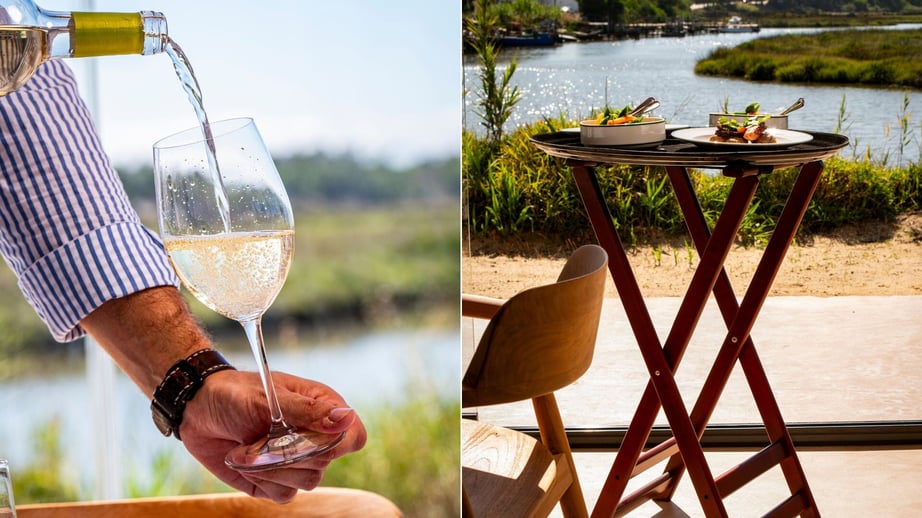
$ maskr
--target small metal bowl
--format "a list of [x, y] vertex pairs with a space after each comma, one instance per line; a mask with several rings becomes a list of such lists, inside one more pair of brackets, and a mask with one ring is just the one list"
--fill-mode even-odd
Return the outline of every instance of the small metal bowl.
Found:
[[657, 144], [665, 140], [666, 127], [665, 120], [659, 117], [648, 117], [644, 121], [637, 123], [613, 125], [599, 125], [593, 120], [585, 120], [580, 122], [580, 142], [586, 146], [648, 146]]

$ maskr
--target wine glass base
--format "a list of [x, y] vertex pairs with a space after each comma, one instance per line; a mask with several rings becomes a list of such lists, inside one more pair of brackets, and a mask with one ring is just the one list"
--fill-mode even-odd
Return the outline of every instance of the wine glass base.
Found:
[[230, 450], [225, 459], [225, 465], [240, 472], [254, 472], [277, 468], [299, 462], [326, 452], [338, 445], [345, 438], [345, 432], [338, 435], [306, 432], [292, 432], [275, 438], [266, 438], [253, 445], [242, 445]]

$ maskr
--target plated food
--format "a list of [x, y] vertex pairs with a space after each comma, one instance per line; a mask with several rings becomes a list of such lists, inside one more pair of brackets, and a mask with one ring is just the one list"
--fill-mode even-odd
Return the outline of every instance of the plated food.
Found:
[[771, 129], [771, 135], [775, 139], [771, 142], [722, 140], [714, 139], [716, 128], [711, 127], [681, 129], [673, 131], [671, 136], [676, 139], [695, 144], [702, 147], [729, 149], [736, 151], [775, 149], [779, 149], [809, 142], [814, 138], [809, 133], [780, 129]]
[[756, 143], [763, 144], [776, 142], [774, 135], [767, 127], [766, 123], [771, 117], [770, 115], [763, 116], [748, 116], [742, 125], [737, 119], [732, 119], [724, 117], [719, 119], [714, 134], [709, 140], [713, 142]]
[[724, 118], [730, 120], [734, 120], [741, 124], [745, 124], [748, 118], [753, 117], [762, 117], [771, 116], [764, 121], [767, 128], [788, 129], [788, 115], [769, 114], [761, 111], [761, 105], [757, 102], [753, 102], [744, 107], [741, 111], [730, 111], [725, 104], [723, 112], [713, 112], [709, 114], [709, 126], [718, 126], [720, 120]]

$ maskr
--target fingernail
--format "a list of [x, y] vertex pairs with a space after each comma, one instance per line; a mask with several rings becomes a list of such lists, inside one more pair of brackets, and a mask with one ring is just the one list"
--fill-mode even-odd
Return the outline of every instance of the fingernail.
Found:
[[325, 426], [333, 426], [347, 417], [354, 414], [355, 410], [349, 407], [340, 407], [332, 409], [329, 413], [323, 420]]

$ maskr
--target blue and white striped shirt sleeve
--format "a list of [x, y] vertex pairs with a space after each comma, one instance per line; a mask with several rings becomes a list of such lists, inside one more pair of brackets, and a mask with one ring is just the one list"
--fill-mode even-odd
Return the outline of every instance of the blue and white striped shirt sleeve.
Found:
[[157, 235], [142, 225], [100, 143], [88, 111], [79, 95], [73, 75], [62, 61], [53, 60], [42, 65], [30, 81], [18, 90], [0, 99], [0, 253], [17, 276], [20, 289], [58, 342], [70, 341], [85, 335], [78, 323], [104, 302], [152, 287], [179, 284]]

